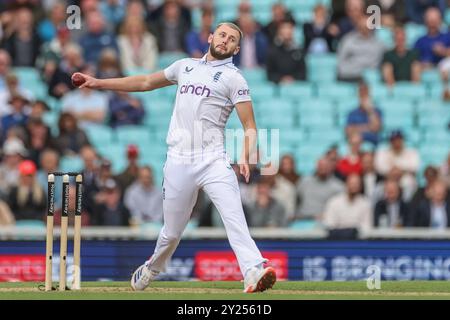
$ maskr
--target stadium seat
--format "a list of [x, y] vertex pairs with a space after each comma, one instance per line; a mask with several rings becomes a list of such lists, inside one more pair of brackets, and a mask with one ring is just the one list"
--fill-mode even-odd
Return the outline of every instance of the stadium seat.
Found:
[[256, 121], [260, 120], [258, 119], [270, 117], [275, 113], [282, 113], [284, 117], [294, 117], [296, 111], [294, 102], [290, 99], [283, 96], [277, 99], [273, 98], [264, 100], [254, 105], [255, 113], [257, 118]]
[[375, 34], [376, 38], [381, 41], [384, 45], [387, 50], [392, 49], [394, 46], [393, 36], [391, 30], [388, 28], [379, 28], [381, 29], [376, 29]]
[[303, 129], [297, 128], [281, 128], [279, 132], [280, 145], [298, 145], [302, 143], [302, 142], [306, 140], [306, 134]]
[[249, 85], [251, 97], [255, 102], [259, 102], [274, 98], [276, 89], [275, 85], [265, 82], [267, 83], [260, 83], [258, 84], [254, 83], [253, 85]]
[[338, 101], [347, 101], [347, 99], [357, 96], [357, 89], [356, 85], [347, 83], [330, 83], [328, 84], [318, 84], [318, 96], [322, 98], [326, 98], [331, 99]]
[[129, 125], [131, 126], [121, 126], [116, 129], [117, 142], [120, 144], [135, 144], [139, 145], [143, 143], [146, 143], [151, 140], [150, 130], [144, 126], [135, 126]]
[[392, 96], [392, 91], [383, 83], [371, 83], [373, 84], [369, 84], [370, 90], [370, 94], [372, 98], [376, 100], [379, 99], [384, 99]]
[[393, 98], [391, 99], [380, 99], [376, 101], [376, 103], [377, 107], [381, 109], [384, 113], [390, 113], [388, 112], [399, 114], [403, 113], [406, 114], [414, 114], [415, 112], [415, 104], [413, 101], [403, 98]]
[[422, 72], [421, 77], [421, 82], [428, 85], [433, 85], [438, 84], [441, 82], [441, 78], [440, 74], [438, 70], [426, 70]]
[[83, 168], [84, 167], [83, 160], [78, 156], [62, 156], [60, 160], [60, 168], [62, 172], [80, 172]]
[[406, 37], [406, 42], [408, 47], [413, 47], [418, 39], [422, 36], [426, 35], [427, 31], [425, 26], [424, 25], [420, 25], [413, 23], [409, 23], [405, 25]]
[[15, 227], [20, 228], [24, 228], [41, 229], [45, 229], [46, 225], [43, 221], [37, 220], [30, 220], [26, 219], [28, 220], [19, 220], [15, 221]]
[[394, 97], [397, 98], [402, 99], [406, 98], [421, 99], [427, 96], [427, 91], [425, 86], [421, 84], [415, 84], [407, 82], [400, 82], [395, 85], [392, 92]]
[[318, 83], [329, 82], [335, 82], [337, 78], [337, 58], [335, 54], [325, 54], [323, 55], [308, 55], [306, 58], [307, 69], [308, 75], [308, 80], [314, 82]]
[[266, 70], [263, 68], [256, 68], [254, 69], [246, 69], [242, 70], [242, 73], [247, 82], [251, 85], [250, 86], [254, 83], [260, 84], [261, 83], [265, 83], [268, 81], [267, 78]]
[[100, 126], [101, 125], [97, 126], [89, 126], [84, 129], [86, 134], [87, 134], [89, 141], [96, 147], [100, 145], [108, 144], [113, 143], [115, 139], [114, 132], [112, 128], [106, 125]]
[[283, 97], [299, 99], [309, 98], [314, 96], [314, 86], [312, 83], [306, 82], [296, 82], [291, 84], [285, 85], [280, 85], [279, 88], [280, 89], [279, 93], [280, 97]]
[[171, 64], [177, 60], [182, 59], [188, 57], [185, 53], [163, 53], [159, 55], [158, 65], [160, 69], [166, 68], [167, 67]]
[[443, 110], [436, 110], [432, 112], [426, 113], [419, 113], [418, 123], [420, 128], [424, 128], [433, 127], [437, 129], [445, 130], [449, 124], [450, 122], [450, 111], [445, 109]]
[[29, 83], [37, 83], [41, 82], [41, 80], [39, 72], [37, 68], [29, 67], [14, 67], [12, 71], [18, 78], [21, 83], [26, 87], [27, 87]]
[[330, 145], [345, 142], [344, 131], [343, 129], [339, 128], [330, 128], [326, 130], [315, 129], [309, 130], [308, 135], [308, 142], [310, 143]]
[[317, 221], [313, 220], [300, 220], [298, 221], [293, 222], [287, 226], [291, 229], [298, 230], [303, 230], [303, 231], [307, 230], [311, 230], [315, 229], [319, 226]]
[[375, 83], [381, 83], [383, 79], [382, 76], [381, 71], [378, 69], [366, 69], [363, 73], [363, 78], [365, 82], [370, 84]]

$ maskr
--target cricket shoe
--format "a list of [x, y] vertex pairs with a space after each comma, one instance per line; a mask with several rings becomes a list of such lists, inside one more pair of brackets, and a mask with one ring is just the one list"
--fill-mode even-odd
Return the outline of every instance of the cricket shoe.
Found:
[[148, 266], [147, 261], [146, 263], [137, 268], [135, 272], [133, 274], [131, 280], [131, 286], [133, 290], [137, 291], [141, 291], [148, 287], [151, 281], [155, 279], [159, 272], [153, 271], [148, 268]]
[[272, 288], [276, 281], [276, 273], [273, 267], [268, 267], [263, 269], [254, 267], [248, 271], [245, 277], [244, 282], [244, 293], [251, 293], [262, 292], [268, 289]]

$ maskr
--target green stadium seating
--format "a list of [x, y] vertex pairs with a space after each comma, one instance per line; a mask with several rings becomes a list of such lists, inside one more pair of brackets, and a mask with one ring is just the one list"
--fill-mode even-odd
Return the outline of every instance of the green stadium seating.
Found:
[[257, 68], [253, 69], [247, 69], [241, 70], [242, 73], [247, 82], [251, 85], [250, 86], [254, 83], [258, 84], [263, 83], [267, 83], [267, 77], [266, 70], [263, 68]]
[[319, 54], [317, 55], [308, 55], [306, 58], [307, 69], [308, 75], [307, 79], [310, 81], [319, 83], [328, 82], [335, 82], [337, 77], [337, 58], [335, 54]]
[[406, 36], [406, 40], [407, 46], [412, 47], [413, 47], [416, 42], [420, 37], [425, 35], [427, 32], [426, 28], [424, 25], [420, 25], [413, 23], [409, 23], [405, 25]]
[[363, 78], [365, 82], [370, 84], [377, 83], [381, 83], [383, 79], [382, 76], [381, 71], [378, 69], [366, 69], [363, 73]]
[[404, 98], [409, 98], [418, 99], [425, 98], [427, 95], [427, 91], [426, 87], [422, 84], [415, 84], [407, 82], [398, 82], [394, 87], [392, 92], [394, 97], [403, 99]]
[[345, 101], [350, 98], [357, 96], [357, 86], [353, 84], [347, 83], [330, 83], [326, 84], [318, 85], [318, 96], [322, 98], [326, 98], [335, 100], [340, 101]]
[[421, 77], [421, 82], [425, 84], [428, 84], [434, 86], [435, 84], [439, 84], [441, 82], [441, 78], [440, 74], [438, 70], [426, 70], [422, 72]]
[[159, 55], [158, 63], [159, 69], [162, 69], [167, 67], [171, 64], [177, 60], [189, 57], [184, 53], [163, 53]]
[[404, 98], [400, 98], [396, 97], [398, 98], [384, 99], [380, 99], [376, 100], [375, 105], [383, 111], [383, 113], [387, 113], [392, 112], [398, 114], [402, 113], [407, 114], [414, 114], [415, 112], [415, 105], [414, 101], [408, 100]]
[[115, 137], [115, 133], [112, 128], [106, 125], [100, 126], [89, 126], [84, 129], [86, 134], [87, 134], [89, 141], [95, 146], [93, 147], [97, 147], [101, 145], [114, 143]]
[[83, 168], [84, 167], [83, 160], [78, 156], [62, 156], [60, 160], [60, 168], [62, 172], [80, 172]]
[[324, 144], [329, 145], [336, 144], [344, 142], [345, 144], [344, 130], [340, 128], [330, 128], [326, 130], [314, 129], [313, 129], [308, 132], [308, 143]]
[[45, 229], [46, 228], [46, 224], [42, 221], [38, 220], [18, 220], [16, 221], [15, 222], [15, 227], [20, 228], [43, 229]]
[[273, 98], [262, 101], [256, 104], [254, 108], [255, 109], [255, 113], [258, 119], [261, 118], [266, 118], [271, 116], [275, 113], [282, 113], [286, 117], [293, 117], [295, 114], [295, 106], [294, 102], [290, 99], [284, 97], [277, 99]]
[[314, 96], [314, 86], [312, 83], [306, 82], [295, 82], [291, 84], [280, 85], [279, 88], [279, 94], [283, 99], [283, 97], [299, 99], [309, 98]]
[[22, 84], [23, 85], [28, 88], [28, 84], [31, 83], [37, 83], [41, 82], [41, 80], [39, 72], [36, 68], [30, 67], [14, 67], [12, 71], [18, 78], [19, 80]]
[[249, 86], [252, 99], [256, 102], [259, 102], [264, 101], [268, 99], [272, 99], [275, 95], [276, 88], [275, 85], [265, 82], [267, 83], [260, 83], [258, 84], [254, 83], [254, 84]]
[[450, 111], [445, 109], [443, 110], [436, 110], [432, 112], [420, 114], [419, 119], [418, 117], [419, 122], [418, 123], [420, 128], [427, 128], [434, 127], [435, 129], [442, 130], [446, 129], [448, 125], [450, 122]]
[[381, 29], [376, 29], [375, 34], [376, 38], [381, 41], [384, 45], [386, 49], [392, 49], [394, 46], [394, 42], [392, 33], [390, 29], [388, 28], [379, 28]]
[[115, 129], [118, 143], [121, 144], [136, 144], [138, 145], [147, 143], [151, 141], [151, 136], [149, 128], [142, 126], [120, 126]]

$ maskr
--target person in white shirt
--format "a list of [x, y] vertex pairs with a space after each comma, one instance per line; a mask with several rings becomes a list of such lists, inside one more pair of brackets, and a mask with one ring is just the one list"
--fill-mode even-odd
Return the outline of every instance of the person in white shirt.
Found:
[[175, 62], [164, 70], [152, 74], [110, 79], [99, 79], [80, 73], [75, 73], [73, 77], [83, 76], [85, 82], [79, 87], [107, 90], [130, 91], [148, 91], [176, 84], [178, 87], [167, 139], [168, 147], [167, 160], [164, 166], [163, 199], [164, 225], [161, 231], [153, 254], [150, 259], [138, 268], [132, 276], [131, 285], [134, 290], [144, 290], [159, 273], [166, 270], [167, 264], [177, 247], [183, 232], [188, 222], [200, 188], [208, 195], [218, 209], [222, 219], [232, 248], [236, 255], [239, 266], [244, 278], [244, 291], [249, 293], [263, 291], [272, 287], [276, 280], [275, 270], [271, 267], [263, 268], [267, 259], [263, 258], [249, 232], [242, 205], [237, 178], [231, 166], [225, 151], [224, 140], [226, 123], [233, 109], [236, 109], [247, 137], [239, 164], [241, 173], [248, 183], [250, 172], [249, 163], [256, 159], [256, 127], [249, 88], [240, 71], [232, 64], [232, 57], [239, 52], [242, 32], [236, 25], [227, 22], [219, 24], [208, 40], [210, 47], [202, 59], [185, 58]]
[[362, 185], [360, 176], [356, 174], [352, 174], [347, 177], [346, 184], [346, 192], [337, 195], [331, 198], [326, 204], [322, 222], [328, 230], [344, 230], [355, 229], [359, 231], [357, 232], [370, 230], [372, 226], [372, 211], [370, 201], [365, 196], [361, 194], [361, 185]]
[[375, 158], [375, 167], [377, 172], [382, 176], [386, 176], [395, 168], [401, 171], [400, 185], [403, 191], [403, 199], [407, 202], [409, 202], [417, 188], [416, 175], [420, 167], [420, 158], [418, 153], [416, 150], [404, 147], [404, 136], [402, 132], [398, 130], [391, 132], [390, 141], [390, 145], [388, 148], [377, 151]]
[[125, 192], [124, 201], [125, 205], [130, 212], [133, 224], [137, 225], [148, 222], [162, 222], [163, 208], [162, 210], [163, 199], [162, 194], [159, 189], [154, 186], [152, 169], [147, 166], [139, 168], [138, 180], [131, 185]]

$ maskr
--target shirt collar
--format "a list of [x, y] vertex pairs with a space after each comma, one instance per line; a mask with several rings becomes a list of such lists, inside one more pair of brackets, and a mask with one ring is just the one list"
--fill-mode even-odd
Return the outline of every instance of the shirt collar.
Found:
[[225, 64], [232, 63], [232, 57], [227, 58], [222, 60], [219, 60], [207, 61], [207, 54], [206, 54], [200, 59], [201, 63], [213, 66], [223, 65]]

